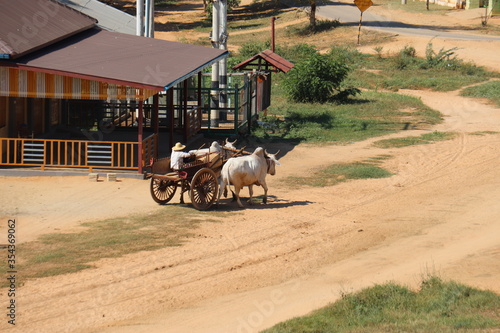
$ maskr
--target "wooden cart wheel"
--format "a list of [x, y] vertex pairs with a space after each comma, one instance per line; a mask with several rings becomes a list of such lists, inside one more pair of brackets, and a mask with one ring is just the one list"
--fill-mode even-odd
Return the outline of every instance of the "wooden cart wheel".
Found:
[[192, 201], [194, 207], [199, 210], [206, 210], [210, 208], [217, 198], [218, 192], [218, 182], [217, 177], [214, 171], [207, 168], [203, 168], [196, 173], [191, 181], [190, 190], [191, 201]]
[[160, 204], [165, 204], [171, 200], [175, 193], [177, 188], [176, 182], [167, 180], [163, 180], [153, 177], [151, 179], [150, 187], [150, 191], [154, 201]]

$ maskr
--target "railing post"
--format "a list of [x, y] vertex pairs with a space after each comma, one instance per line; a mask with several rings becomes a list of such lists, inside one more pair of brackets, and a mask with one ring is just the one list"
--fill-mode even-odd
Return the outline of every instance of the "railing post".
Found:
[[234, 92], [235, 96], [234, 97], [234, 127], [235, 135], [238, 135], [239, 125], [239, 88], [238, 84], [235, 84], [235, 88]]
[[252, 113], [251, 115], [252, 109], [252, 100], [253, 96], [252, 92], [253, 86], [252, 82], [252, 78], [250, 78], [247, 83], [247, 106], [246, 104], [247, 112], [247, 122], [248, 134], [252, 133], [251, 132], [251, 121]]

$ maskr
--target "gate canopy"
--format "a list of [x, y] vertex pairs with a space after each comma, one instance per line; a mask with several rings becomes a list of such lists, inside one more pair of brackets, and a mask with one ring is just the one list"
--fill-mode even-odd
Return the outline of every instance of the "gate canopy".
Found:
[[292, 63], [275, 53], [268, 49], [265, 50], [233, 67], [234, 70], [245, 71], [250, 71], [254, 70], [270, 72], [278, 72], [280, 71], [286, 73], [295, 66]]

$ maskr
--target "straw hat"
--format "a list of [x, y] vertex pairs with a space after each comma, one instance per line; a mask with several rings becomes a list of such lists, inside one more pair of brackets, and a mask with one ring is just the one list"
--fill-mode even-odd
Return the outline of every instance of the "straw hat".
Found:
[[186, 146], [184, 145], [179, 142], [177, 142], [173, 148], [172, 146], [172, 150], [177, 151], [183, 150]]

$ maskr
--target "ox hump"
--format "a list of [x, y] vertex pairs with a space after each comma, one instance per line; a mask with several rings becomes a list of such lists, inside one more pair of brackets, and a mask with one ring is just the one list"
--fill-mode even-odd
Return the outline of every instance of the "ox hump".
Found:
[[255, 155], [265, 157], [265, 152], [264, 148], [260, 147], [258, 147], [258, 149], [257, 147], [253, 153]]

